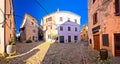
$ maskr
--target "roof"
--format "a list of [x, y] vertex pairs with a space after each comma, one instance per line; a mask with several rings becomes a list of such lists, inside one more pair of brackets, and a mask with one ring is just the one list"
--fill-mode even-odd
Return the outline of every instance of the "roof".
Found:
[[30, 15], [31, 14], [26, 13], [24, 16], [24, 18], [20, 27], [21, 29], [23, 27], [26, 22], [26, 20], [25, 22], [26, 17], [30, 17], [30, 18], [35, 20], [37, 23], [37, 19]]
[[79, 15], [69, 11], [57, 11], [55, 12], [54, 12], [43, 17], [45, 17], [53, 14], [60, 13], [65, 13], [72, 14], [79, 17], [81, 16]]

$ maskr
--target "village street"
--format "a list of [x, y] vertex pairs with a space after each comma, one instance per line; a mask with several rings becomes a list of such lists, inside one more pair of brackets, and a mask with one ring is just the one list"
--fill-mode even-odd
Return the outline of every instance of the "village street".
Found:
[[[41, 42], [38, 42], [34, 43], [17, 43], [17, 54], [13, 56], [6, 57], [4, 60], [4, 58], [0, 60], [0, 64], [99, 64], [103, 62], [98, 59], [100, 59], [99, 56], [99, 52], [96, 51], [92, 49], [87, 47], [88, 46], [84, 46], [84, 44], [82, 44], [86, 42], [79, 43], [57, 43], [43, 42], [45, 43]], [[115, 64], [120, 64], [118, 63], [112, 63]], [[110, 58], [109, 61], [111, 61]]]

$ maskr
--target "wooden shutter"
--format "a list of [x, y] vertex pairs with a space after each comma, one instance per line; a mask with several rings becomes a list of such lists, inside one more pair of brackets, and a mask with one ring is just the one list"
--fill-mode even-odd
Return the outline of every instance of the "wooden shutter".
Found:
[[96, 12], [93, 16], [93, 25], [97, 23], [97, 14]]
[[93, 0], [93, 5], [94, 3], [94, 2], [97, 0]]
[[120, 15], [120, 0], [115, 0], [115, 15], [118, 16]]

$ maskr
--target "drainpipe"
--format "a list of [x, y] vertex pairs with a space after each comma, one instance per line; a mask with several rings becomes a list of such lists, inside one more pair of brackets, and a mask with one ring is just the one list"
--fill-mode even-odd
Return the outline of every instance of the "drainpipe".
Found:
[[5, 6], [4, 11], [4, 51], [5, 49], [4, 53], [6, 53], [6, 24], [5, 26], [6, 22], [6, 14], [5, 16], [6, 12], [6, 0], [4, 0], [4, 8]]

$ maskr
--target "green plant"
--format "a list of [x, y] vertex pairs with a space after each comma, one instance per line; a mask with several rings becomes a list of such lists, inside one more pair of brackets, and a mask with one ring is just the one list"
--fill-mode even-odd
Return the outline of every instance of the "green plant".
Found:
[[53, 36], [52, 34], [52, 39], [55, 40], [56, 40], [58, 36], [54, 34]]
[[12, 39], [9, 43], [9, 45], [15, 45], [16, 43], [14, 42], [16, 41]]
[[110, 64], [110, 61], [109, 60], [105, 60], [105, 62], [104, 60], [102, 64]]
[[32, 40], [28, 39], [30, 40], [26, 40], [26, 43], [32, 43]]

